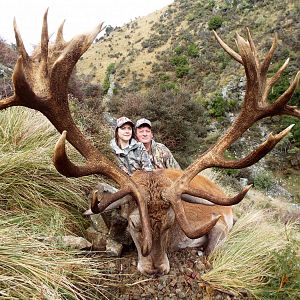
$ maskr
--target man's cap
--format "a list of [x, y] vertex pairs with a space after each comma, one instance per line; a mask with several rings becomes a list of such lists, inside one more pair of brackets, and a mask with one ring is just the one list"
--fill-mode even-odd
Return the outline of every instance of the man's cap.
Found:
[[126, 123], [128, 123], [134, 127], [134, 125], [133, 121], [128, 118], [123, 116], [123, 117], [118, 118], [117, 120], [116, 127], [118, 128], [122, 126]]
[[151, 122], [151, 121], [145, 118], [140, 118], [142, 119], [139, 119], [136, 123], [135, 127], [138, 128], [142, 126], [143, 125], [147, 125], [151, 128], [152, 127]]

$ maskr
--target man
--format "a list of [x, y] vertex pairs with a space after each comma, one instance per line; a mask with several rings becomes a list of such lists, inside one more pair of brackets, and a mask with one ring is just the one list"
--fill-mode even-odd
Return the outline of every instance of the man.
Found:
[[143, 118], [137, 121], [135, 126], [136, 130], [136, 136], [139, 142], [143, 143], [150, 157], [152, 165], [156, 169], [170, 168], [177, 169], [181, 169], [178, 163], [175, 159], [171, 152], [164, 144], [155, 142], [153, 138], [152, 127], [150, 120]]

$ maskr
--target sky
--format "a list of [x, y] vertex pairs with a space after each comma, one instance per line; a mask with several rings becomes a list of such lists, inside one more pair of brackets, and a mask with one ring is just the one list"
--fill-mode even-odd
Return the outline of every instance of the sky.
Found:
[[16, 18], [17, 24], [27, 51], [31, 51], [33, 45], [37, 45], [40, 39], [43, 15], [47, 8], [49, 8], [48, 15], [48, 27], [49, 35], [56, 32], [60, 24], [65, 20], [64, 31], [65, 40], [69, 40], [74, 36], [81, 33], [88, 32], [102, 22], [106, 25], [117, 26], [121, 26], [140, 16], [145, 16], [174, 2], [174, 0], [79, 0], [0, 0], [0, 37], [9, 43], [15, 43], [13, 27], [13, 19]]

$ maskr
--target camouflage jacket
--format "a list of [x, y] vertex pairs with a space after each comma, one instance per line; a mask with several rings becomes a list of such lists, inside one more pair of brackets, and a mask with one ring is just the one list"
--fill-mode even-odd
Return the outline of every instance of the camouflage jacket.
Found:
[[150, 158], [143, 144], [143, 143], [138, 142], [134, 139], [131, 140], [130, 145], [123, 149], [119, 147], [114, 139], [111, 139], [110, 145], [117, 158], [117, 162], [120, 168], [128, 174], [131, 175], [134, 171], [138, 170], [153, 171], [153, 166], [150, 160]]
[[150, 151], [148, 153], [150, 157], [152, 165], [156, 169], [170, 168], [177, 169], [181, 169], [180, 165], [178, 163], [175, 159], [171, 152], [164, 144], [155, 142], [156, 141], [152, 140]]

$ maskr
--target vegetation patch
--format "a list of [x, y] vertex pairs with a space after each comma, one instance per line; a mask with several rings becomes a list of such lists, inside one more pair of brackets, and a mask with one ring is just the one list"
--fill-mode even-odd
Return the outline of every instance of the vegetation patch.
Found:
[[264, 211], [251, 211], [240, 218], [234, 226], [223, 246], [218, 249], [211, 255], [210, 260], [212, 264], [212, 269], [200, 278], [212, 287], [223, 291], [227, 291], [236, 296], [246, 297], [248, 296], [260, 299], [265, 299], [270, 296], [274, 299], [296, 299], [300, 286], [300, 261], [299, 252], [300, 242], [293, 238], [297, 230], [297, 224], [288, 224], [284, 225], [273, 220]]

